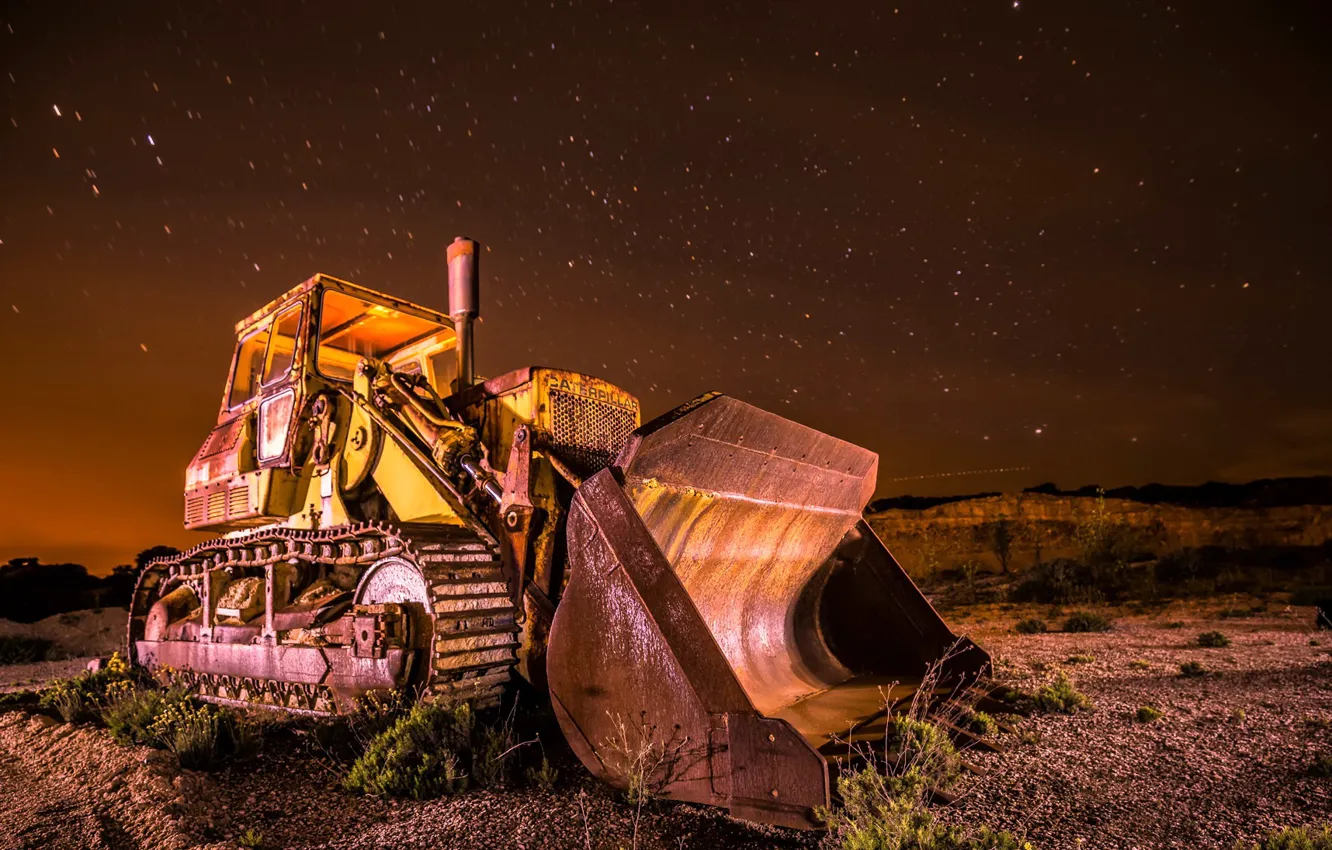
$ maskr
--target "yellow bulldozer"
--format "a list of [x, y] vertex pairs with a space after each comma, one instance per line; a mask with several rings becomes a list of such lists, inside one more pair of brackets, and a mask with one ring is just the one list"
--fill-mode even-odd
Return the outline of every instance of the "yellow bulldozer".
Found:
[[956, 687], [986, 674], [988, 655], [954, 636], [861, 517], [875, 488], [876, 454], [720, 394], [705, 394], [643, 425], [637, 398], [603, 379], [558, 369], [528, 366], [483, 381], [473, 375], [473, 326], [479, 303], [479, 245], [461, 237], [447, 248], [449, 315], [324, 275], [316, 275], [236, 325], [237, 344], [216, 425], [186, 469], [184, 526], [221, 535], [147, 567], [139, 579], [129, 615], [132, 660], [210, 702], [318, 715], [353, 712], [369, 695], [404, 689], [420, 699], [494, 706], [515, 674], [547, 694], [571, 748], [593, 774], [623, 787], [628, 769], [612, 741], [626, 725], [659, 732], [674, 758], [660, 785], [666, 797], [723, 806], [749, 820], [805, 827], [830, 797], [830, 777], [851, 733], [883, 730], [892, 701], [909, 695], [930, 665], [947, 655], [945, 678]]

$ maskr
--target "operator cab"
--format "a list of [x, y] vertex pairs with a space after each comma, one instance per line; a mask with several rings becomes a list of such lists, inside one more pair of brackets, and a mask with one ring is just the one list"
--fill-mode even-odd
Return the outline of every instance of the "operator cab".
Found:
[[[456, 369], [451, 353], [457, 341], [450, 319], [442, 314], [326, 275], [317, 275], [237, 325], [238, 342], [223, 414], [266, 394], [267, 388], [286, 382], [296, 361], [325, 380], [350, 382], [361, 359], [385, 360], [395, 372], [423, 375], [441, 395], [449, 395]], [[307, 321], [307, 314], [312, 314], [316, 321]], [[315, 351], [313, 359], [306, 352]]]
[[[265, 523], [279, 508], [267, 503], [276, 492], [268, 472], [290, 468], [295, 421], [307, 400], [328, 387], [351, 384], [358, 363], [365, 358], [388, 363], [392, 371], [422, 376], [442, 397], [450, 394], [457, 371], [455, 348], [458, 340], [450, 319], [441, 313], [326, 275], [316, 275], [236, 325], [237, 345], [216, 426], [188, 468], [186, 479], [186, 526], [192, 528], [241, 528]], [[254, 480], [233, 481], [236, 476], [254, 472]], [[228, 480], [234, 492], [222, 492]]]

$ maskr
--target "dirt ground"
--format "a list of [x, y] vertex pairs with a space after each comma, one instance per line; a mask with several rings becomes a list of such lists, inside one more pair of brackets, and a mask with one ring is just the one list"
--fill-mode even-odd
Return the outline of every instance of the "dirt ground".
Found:
[[[1332, 754], [1332, 631], [1312, 632], [1312, 609], [1282, 609], [1244, 618], [1215, 619], [1218, 606], [1176, 605], [1152, 614], [1118, 619], [1112, 632], [1092, 634], [1015, 635], [1010, 625], [1022, 616], [1047, 616], [1055, 629], [1061, 620], [1039, 610], [975, 610], [954, 624], [994, 653], [1000, 678], [1032, 691], [1063, 669], [1091, 699], [1094, 710], [1074, 716], [1038, 716], [1019, 724], [1025, 741], [1004, 735], [1005, 753], [973, 755], [989, 774], [973, 783], [949, 817], [1025, 832], [1039, 847], [1144, 848], [1231, 848], [1236, 838], [1254, 838], [1272, 828], [1332, 822], [1332, 779], [1308, 775], [1315, 753]], [[1199, 633], [1219, 629], [1232, 643], [1224, 648], [1200, 648]], [[1180, 676], [1180, 664], [1191, 661], [1199, 662], [1208, 673], [1195, 679]], [[1147, 704], [1164, 712], [1154, 723], [1137, 722], [1136, 711]]]
[[[1306, 608], [1222, 621], [1194, 606], [1117, 619], [1114, 630], [1103, 634], [1014, 635], [1012, 621], [1035, 613], [1057, 623], [1047, 609], [951, 611], [949, 619], [996, 655], [999, 677], [1031, 691], [1065, 669], [1094, 702], [1094, 710], [1074, 716], [1041, 716], [1019, 722], [1020, 735], [1000, 734], [1005, 752], [968, 754], [987, 774], [968, 781], [957, 804], [941, 811], [942, 817], [1021, 831], [1039, 848], [1223, 848], [1274, 827], [1332, 822], [1332, 780], [1307, 775], [1314, 752], [1332, 752], [1332, 632], [1311, 633]], [[288, 730], [271, 736], [257, 760], [208, 775], [179, 770], [166, 754], [145, 748], [115, 746], [103, 730], [70, 727], [14, 710], [0, 716], [0, 848], [235, 847], [242, 832], [252, 828], [269, 848], [568, 848], [604, 850], [635, 845], [634, 810], [588, 776], [561, 744], [545, 743], [561, 773], [554, 791], [470, 792], [456, 798], [426, 802], [377, 800], [347, 795], [338, 789], [339, 769], [302, 735]], [[702, 807], [658, 802], [644, 812], [636, 834], [641, 848], [814, 848], [818, 835], [752, 827]], [[1228, 634], [1233, 644], [1217, 650], [1197, 647], [1197, 634], [1214, 628]], [[1179, 664], [1193, 659], [1210, 671], [1202, 678], [1179, 678]], [[1138, 706], [1149, 704], [1165, 713], [1147, 725], [1133, 719]]]

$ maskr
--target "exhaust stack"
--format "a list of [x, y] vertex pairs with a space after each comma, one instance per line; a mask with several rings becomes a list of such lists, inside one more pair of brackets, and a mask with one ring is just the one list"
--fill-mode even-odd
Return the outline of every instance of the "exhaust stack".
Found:
[[469, 238], [459, 236], [447, 248], [449, 312], [454, 323], [456, 334], [457, 373], [455, 391], [460, 391], [474, 384], [474, 355], [473, 320], [479, 315], [479, 243]]

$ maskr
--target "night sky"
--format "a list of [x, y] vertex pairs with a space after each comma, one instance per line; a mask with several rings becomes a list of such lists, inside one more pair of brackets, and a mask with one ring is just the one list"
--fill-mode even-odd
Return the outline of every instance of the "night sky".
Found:
[[444, 245], [461, 233], [485, 243], [478, 371], [491, 375], [534, 362], [596, 373], [641, 396], [648, 416], [717, 388], [880, 452], [880, 494], [1011, 490], [1050, 480], [1065, 486], [1245, 479], [1332, 471], [1332, 357], [1329, 353], [1329, 32], [1314, 3], [836, 3], [38, 3], [0, 5], [0, 555], [74, 559], [102, 572], [148, 545], [197, 541], [179, 528], [184, 467], [215, 421], [239, 319], [318, 271], [444, 308]]

